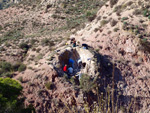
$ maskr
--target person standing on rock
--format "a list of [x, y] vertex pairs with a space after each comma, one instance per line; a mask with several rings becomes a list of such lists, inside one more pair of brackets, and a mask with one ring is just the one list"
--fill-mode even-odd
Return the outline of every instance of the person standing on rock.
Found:
[[73, 43], [73, 47], [76, 47], [76, 40], [74, 40]]
[[72, 38], [70, 42], [70, 44], [73, 44], [73, 42], [75, 39], [76, 38]]

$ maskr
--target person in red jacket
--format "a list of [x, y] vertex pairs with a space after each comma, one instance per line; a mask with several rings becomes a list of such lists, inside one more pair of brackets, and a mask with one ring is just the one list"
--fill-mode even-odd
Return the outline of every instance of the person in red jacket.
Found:
[[67, 64], [65, 64], [64, 68], [63, 66], [63, 71], [66, 72], [67, 72]]

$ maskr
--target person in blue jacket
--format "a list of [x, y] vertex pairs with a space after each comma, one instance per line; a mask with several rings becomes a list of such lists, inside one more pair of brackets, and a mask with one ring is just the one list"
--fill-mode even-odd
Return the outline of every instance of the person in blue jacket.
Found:
[[71, 68], [74, 68], [74, 60], [70, 58], [69, 61], [69, 65], [73, 67]]

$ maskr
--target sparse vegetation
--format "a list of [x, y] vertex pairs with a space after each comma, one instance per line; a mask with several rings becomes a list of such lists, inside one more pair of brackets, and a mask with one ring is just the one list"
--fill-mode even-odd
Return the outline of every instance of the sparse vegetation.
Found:
[[[97, 76], [97, 71], [96, 74], [97, 79], [91, 78], [95, 75], [88, 76], [90, 75], [83, 74], [80, 80], [76, 81], [80, 84], [76, 85], [75, 76], [71, 77], [66, 74], [62, 77], [62, 73], [54, 83], [49, 81], [48, 75], [44, 76], [44, 78], [42, 74], [46, 69], [43, 68], [38, 70], [36, 67], [40, 68], [40, 66], [43, 66], [44, 60], [47, 57], [44, 52], [49, 50], [50, 52], [55, 50], [54, 46], [61, 42], [70, 40], [69, 36], [72, 34], [76, 34], [76, 30], [84, 27], [86, 22], [90, 22], [94, 20], [96, 16], [97, 11], [100, 7], [105, 4], [106, 9], [110, 9], [109, 5], [104, 3], [109, 0], [68, 0], [68, 1], [58, 5], [57, 7], [49, 4], [46, 6], [45, 13], [40, 12], [38, 17], [43, 19], [43, 23], [39, 22], [37, 18], [32, 18], [31, 26], [34, 33], [23, 31], [17, 29], [11, 28], [11, 23], [7, 22], [5, 26], [0, 26], [0, 32], [4, 32], [0, 38], [0, 42], [2, 45], [3, 41], [5, 47], [1, 46], [0, 51], [4, 52], [8, 48], [13, 48], [14, 45], [18, 46], [20, 43], [19, 47], [27, 52], [31, 46], [33, 47], [31, 52], [35, 54], [27, 54], [25, 55], [30, 57], [26, 60], [28, 64], [33, 63], [31, 66], [34, 65], [34, 61], [36, 66], [28, 67], [29, 71], [35, 72], [36, 74], [31, 81], [27, 83], [31, 88], [37, 85], [41, 85], [36, 93], [40, 97], [45, 96], [45, 103], [38, 103], [38, 100], [36, 100], [37, 104], [33, 102], [35, 106], [39, 106], [42, 105], [46, 112], [51, 112], [44, 108], [46, 105], [51, 110], [53, 106], [57, 108], [53, 112], [59, 112], [59, 110], [65, 106], [68, 108], [64, 108], [64, 112], [72, 112], [76, 113], [81, 112], [85, 112], [89, 113], [91, 112], [96, 113], [100, 112], [101, 113], [106, 112], [110, 113], [127, 112], [135, 112], [133, 106], [132, 108], [134, 97], [125, 97], [122, 93], [122, 89], [117, 89], [118, 85], [117, 80], [115, 81], [112, 74], [109, 73], [105, 78], [103, 75], [103, 70], [109, 71], [113, 70], [113, 74], [116, 67], [109, 69], [110, 63], [103, 61], [101, 65], [104, 65], [100, 71], [101, 76]], [[142, 9], [135, 9], [133, 14], [141, 16], [140, 13], [147, 18], [142, 18], [141, 23], [136, 25], [132, 25], [132, 18], [134, 22], [134, 16], [131, 14], [129, 14], [129, 18], [122, 16], [123, 12], [136, 7], [137, 3], [130, 1], [123, 4], [117, 6], [115, 4], [119, 1], [117, 0], [110, 0], [111, 7], [115, 6], [114, 12], [102, 13], [105, 15], [98, 15], [97, 19], [94, 24], [98, 24], [100, 21], [100, 26], [98, 25], [94, 30], [93, 37], [96, 41], [96, 45], [92, 44], [99, 49], [94, 48], [94, 52], [96, 53], [100, 52], [100, 49], [104, 49], [101, 52], [115, 48], [115, 46], [120, 49], [118, 52], [120, 57], [126, 55], [127, 53], [119, 47], [119, 43], [126, 44], [126, 40], [122, 41], [121, 38], [125, 38], [125, 35], [128, 34], [127, 40], [130, 39], [130, 34], [131, 34], [139, 38], [141, 38], [140, 43], [140, 49], [144, 51], [144, 54], [150, 53], [150, 44], [148, 38], [150, 34], [146, 33], [147, 26], [147, 20], [150, 19], [150, 13], [149, 8], [145, 8], [144, 4], [140, 1], [138, 1], [138, 5], [141, 5]], [[14, 65], [7, 62], [0, 61], [0, 77], [11, 77], [15, 76], [15, 70], [20, 72], [26, 70], [26, 65], [19, 62]], [[0, 112], [15, 112], [18, 102], [17, 98], [19, 94], [15, 95], [15, 102], [11, 97], [11, 102], [6, 102], [9, 100], [6, 98], [2, 98], [5, 96], [1, 92], [2, 86], [8, 86], [6, 85], [1, 85], [0, 81], [0, 108], [2, 107], [4, 109], [0, 109]], [[55, 83], [59, 80], [65, 86], [69, 85], [70, 88], [75, 88], [72, 90], [68, 88], [65, 92], [66, 94], [70, 93], [69, 95], [65, 95], [65, 99], [67, 98], [67, 104], [62, 102], [61, 98], [57, 98], [57, 90], [53, 98], [53, 92], [55, 92]], [[120, 62], [118, 59], [117, 66], [120, 68], [114, 72], [118, 74], [116, 77], [118, 79], [126, 77], [128, 75], [123, 71], [124, 76], [119, 77], [117, 76], [121, 73], [120, 70], [126, 68], [129, 62], [135, 64], [132, 66], [139, 66], [138, 62], [131, 62], [120, 58]], [[72, 92], [70, 91], [74, 91], [76, 97], [79, 96], [83, 97], [83, 103], [81, 106], [68, 101], [70, 99], [69, 97]], [[106, 37], [107, 38], [117, 38], [115, 39], [106, 40], [110, 42], [115, 40], [115, 44], [107, 44], [106, 46], [113, 46], [111, 47], [105, 47], [105, 43], [103, 39], [101, 39]], [[48, 60], [50, 64], [53, 65], [55, 59], [58, 59], [52, 54]], [[120, 25], [123, 25], [122, 28], [127, 31], [125, 34], [120, 32], [114, 33], [121, 29]], [[82, 32], [82, 42], [87, 42], [88, 40], [86, 36]], [[60, 63], [55, 63], [54, 68], [57, 69], [62, 68]], [[24, 85], [26, 83], [22, 76], [17, 79]], [[26, 11], [32, 9], [27, 6], [26, 1], [21, 1], [24, 2], [24, 6]], [[27, 4], [34, 8], [38, 5], [32, 0], [27, 0], [36, 5], [33, 6], [29, 3]], [[49, 14], [51, 10], [51, 7], [55, 12], [50, 18]], [[140, 57], [136, 55], [142, 53], [132, 54], [129, 56]], [[13, 25], [17, 25], [19, 22], [13, 20]], [[47, 16], [49, 21], [53, 16], [52, 22], [47, 22]], [[47, 102], [47, 98], [49, 95], [49, 91], [51, 97]], [[18, 39], [24, 38], [29, 38], [22, 41]], [[144, 59], [142, 55], [142, 66], [144, 63]], [[39, 5], [36, 11], [41, 10], [39, 4]], [[9, 29], [11, 30], [5, 33], [5, 29]], [[92, 29], [93, 26], [89, 26], [88, 30]], [[15, 43], [10, 43], [11, 40], [15, 40]], [[126, 100], [128, 103], [124, 106], [125, 101], [122, 100]], [[114, 15], [114, 14], [118, 15], [115, 17], [109, 17]], [[108, 59], [110, 54], [106, 52]], [[97, 58], [94, 58], [94, 62], [97, 62]], [[58, 96], [64, 96], [61, 92]], [[12, 92], [13, 87], [9, 84]], [[55, 56], [60, 53], [55, 52]], [[134, 43], [134, 37], [131, 41]], [[131, 71], [130, 66], [128, 66], [130, 72]], [[23, 24], [29, 23], [24, 21]], [[38, 83], [34, 82], [35, 78]], [[27, 103], [28, 101], [30, 104], [30, 100], [27, 99]], [[62, 22], [62, 26], [58, 24]], [[108, 27], [107, 31], [104, 27]], [[64, 34], [68, 34], [68, 36], [64, 36]], [[95, 68], [99, 67], [95, 64]], [[120, 19], [123, 22], [120, 24]], [[105, 25], [110, 22], [110, 25]], [[25, 32], [26, 37], [23, 36]], [[99, 45], [97, 43], [104, 43]], [[12, 54], [6, 54], [8, 56]], [[29, 93], [33, 93], [30, 90]], [[46, 14], [47, 12], [46, 16], [42, 16]], [[112, 27], [114, 29], [109, 29]], [[64, 42], [63, 46], [66, 44]], [[40, 73], [42, 75], [37, 75]], [[37, 1], [40, 3], [40, 0]], [[117, 19], [113, 20], [112, 18]], [[42, 44], [42, 48], [40, 47]], [[18, 49], [17, 47], [14, 49]], [[25, 112], [29, 112], [25, 110]], [[90, 46], [90, 39], [89, 44]], [[3, 54], [0, 55], [4, 56]], [[139, 70], [142, 71], [143, 69]]]
[[117, 0], [109, 0], [110, 2], [110, 6], [112, 7], [119, 1]]
[[116, 32], [120, 29], [117, 27], [115, 29], [114, 27], [114, 32]]
[[140, 42], [141, 48], [140, 49], [146, 52], [150, 53], [150, 42], [148, 41], [146, 40], [148, 39], [141, 39]]
[[1, 25], [0, 26], [0, 31], [3, 29]]
[[102, 20], [101, 22], [101, 26], [103, 26], [107, 24], [109, 22], [106, 20]]
[[46, 88], [50, 90], [52, 90], [54, 88], [54, 84], [51, 82], [47, 82], [45, 85]]
[[19, 72], [25, 71], [26, 69], [26, 65], [24, 64], [20, 64], [19, 68], [18, 69]]
[[142, 11], [139, 9], [135, 9], [133, 13], [133, 15], [138, 15], [142, 14]]
[[9, 40], [16, 40], [22, 38], [23, 38], [24, 35], [22, 34], [20, 30], [18, 30], [14, 29], [16, 30], [11, 30], [7, 32], [2, 36], [0, 42], [2, 42], [0, 43], [5, 42]]
[[23, 81], [23, 77], [21, 76], [17, 79], [22, 83]]
[[55, 45], [54, 42], [49, 39], [45, 38], [46, 39], [42, 39], [41, 44], [44, 46], [54, 46]]
[[0, 75], [3, 76], [11, 77], [12, 76], [14, 71], [19, 71], [20, 72], [25, 70], [26, 68], [26, 66], [25, 65], [21, 63], [17, 63], [14, 65], [13, 65], [10, 63], [3, 61], [1, 61], [0, 64]]
[[120, 20], [125, 21], [123, 20], [128, 20], [128, 17], [124, 17]]
[[38, 61], [43, 58], [43, 54], [40, 53], [40, 55], [39, 53], [35, 60]]
[[143, 12], [143, 16], [146, 17], [148, 17], [150, 15], [150, 11], [147, 9], [146, 8]]
[[110, 23], [110, 24], [112, 27], [116, 25], [117, 23], [117, 21], [113, 19], [112, 20]]
[[21, 43], [19, 46], [20, 48], [26, 51], [28, 51], [29, 47], [30, 46], [26, 43]]
[[83, 92], [87, 93], [91, 91], [92, 89], [96, 87], [96, 85], [95, 81], [94, 81], [90, 78], [91, 77], [85, 74], [84, 73], [81, 77], [80, 83], [80, 87], [83, 91]]
[[[93, 0], [95, 1], [83, 0], [78, 0], [78, 2], [68, 2], [65, 4], [65, 8], [64, 12], [70, 17], [66, 19], [68, 20], [66, 21], [67, 25], [66, 29], [70, 28], [68, 29], [79, 28], [77, 29], [84, 27], [84, 23], [88, 21], [93, 21], [91, 20], [95, 19], [96, 15], [96, 11], [97, 12], [99, 7], [103, 6], [107, 0], [103, 1]], [[69, 16], [70, 15], [72, 16]]]

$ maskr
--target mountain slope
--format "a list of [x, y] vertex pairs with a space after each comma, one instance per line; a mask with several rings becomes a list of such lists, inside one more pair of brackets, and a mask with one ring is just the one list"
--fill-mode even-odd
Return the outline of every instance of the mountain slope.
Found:
[[[148, 113], [150, 109], [149, 110], [150, 98], [149, 100], [150, 94], [150, 85], [148, 81], [150, 80], [150, 59], [149, 55], [150, 45], [149, 47], [150, 41], [150, 19], [149, 21], [150, 10], [149, 1], [141, 1], [135, 0], [137, 1], [125, 0], [119, 0], [112, 8], [109, 2], [98, 11], [96, 19], [91, 23], [87, 24], [85, 28], [79, 31], [75, 34], [74, 35], [79, 42], [81, 43], [85, 43], [93, 47], [94, 48], [107, 58], [114, 62], [117, 68], [120, 70], [122, 78], [118, 78], [118, 82], [116, 82], [116, 84], [118, 88], [122, 88], [122, 94], [125, 96], [133, 97], [137, 98], [139, 104], [144, 106], [142, 107], [137, 106], [139, 107], [137, 108], [141, 108], [140, 112], [144, 112]], [[123, 78], [124, 82], [125, 85], [118, 85], [121, 84]], [[118, 74], [118, 73], [115, 74], [116, 78]], [[124, 101], [125, 104], [128, 101]]]
[[[24, 105], [27, 107], [32, 105], [37, 113], [46, 112], [44, 113], [53, 112], [94, 112], [141, 112], [149, 113], [150, 95], [150, 59], [149, 55], [150, 49], [150, 20], [150, 8], [148, 0], [137, 0], [133, 1], [129, 0], [67, 0], [35, 0], [25, 0], [20, 3], [6, 9], [0, 10], [0, 65], [4, 62], [9, 62], [12, 66], [8, 69], [7, 64], [3, 71], [3, 66], [0, 66], [0, 77], [11, 77], [19, 81], [23, 87], [23, 95], [25, 98]], [[78, 71], [84, 74], [80, 83], [75, 77], [68, 77], [62, 70], [62, 66], [65, 61], [61, 61], [60, 59], [66, 58], [69, 52], [61, 53], [62, 50], [67, 51], [66, 48], [71, 47], [70, 40], [71, 38], [75, 38], [78, 46], [82, 48], [82, 44], [88, 44], [90, 48], [86, 51], [90, 51], [93, 55], [93, 58], [87, 58], [86, 56], [87, 52], [83, 52], [82, 58], [85, 58], [85, 62], [97, 62], [92, 64], [98, 69], [89, 69], [90, 72], [85, 73]], [[78, 49], [73, 49], [74, 58], [78, 59], [79, 52], [74, 51]], [[88, 65], [87, 70], [91, 67]]]

